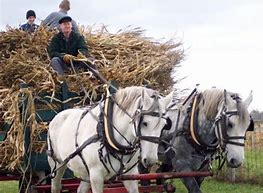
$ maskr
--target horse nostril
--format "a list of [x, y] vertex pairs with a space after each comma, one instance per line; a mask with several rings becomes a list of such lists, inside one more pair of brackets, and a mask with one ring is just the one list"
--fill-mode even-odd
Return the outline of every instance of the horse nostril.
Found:
[[144, 158], [143, 161], [145, 167], [149, 167], [150, 163], [149, 165], [149, 162], [147, 158]]
[[233, 158], [231, 158], [229, 162], [231, 168], [232, 167], [238, 167], [242, 164], [238, 162], [237, 159]]
[[236, 161], [234, 158], [231, 158], [230, 160], [230, 164], [233, 165], [235, 165]]

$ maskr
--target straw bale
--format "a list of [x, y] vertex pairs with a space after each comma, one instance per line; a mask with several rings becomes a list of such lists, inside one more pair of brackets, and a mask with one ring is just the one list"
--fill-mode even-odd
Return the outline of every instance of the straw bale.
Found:
[[[56, 108], [56, 103], [39, 106], [34, 104], [35, 99], [44, 93], [54, 97], [56, 92], [59, 92], [60, 86], [60, 82], [57, 75], [49, 66], [50, 62], [47, 52], [47, 46], [55, 32], [42, 28], [32, 34], [16, 29], [8, 28], [5, 32], [1, 32], [0, 41], [0, 131], [2, 123], [7, 123], [11, 124], [6, 140], [0, 144], [0, 152], [1, 158], [0, 167], [4, 167], [10, 169], [15, 169], [19, 164], [25, 152], [24, 145], [24, 128], [28, 125], [31, 129], [31, 137], [33, 146], [30, 147], [32, 151], [42, 152], [45, 147], [42, 142], [38, 141], [39, 134], [47, 129], [47, 123], [36, 123], [36, 111], [40, 109], [49, 109]], [[116, 80], [121, 87], [136, 85], [141, 85], [146, 83], [150, 87], [158, 90], [164, 94], [169, 92], [175, 81], [171, 78], [171, 73], [174, 68], [178, 66], [184, 55], [180, 42], [169, 41], [162, 43], [155, 41], [150, 38], [144, 37], [143, 32], [140, 28], [121, 30], [114, 34], [109, 33], [104, 26], [99, 30], [95, 31], [90, 27], [81, 29], [81, 33], [83, 34], [89, 48], [89, 54], [100, 72], [107, 80]], [[98, 80], [88, 72], [78, 72], [75, 74], [71, 69], [66, 76], [66, 80], [70, 91], [79, 94], [84, 90], [86, 90], [90, 98], [94, 100], [102, 93], [103, 82]], [[28, 114], [26, 120], [21, 114], [20, 109], [23, 96], [27, 96], [29, 100], [27, 107]], [[86, 98], [80, 95], [81, 102], [76, 105], [84, 105]], [[27, 84], [30, 88], [22, 89], [20, 88], [21, 84]]]

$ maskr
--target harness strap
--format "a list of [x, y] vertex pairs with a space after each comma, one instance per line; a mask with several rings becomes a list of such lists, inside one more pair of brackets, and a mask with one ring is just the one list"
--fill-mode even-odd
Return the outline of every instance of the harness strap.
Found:
[[[77, 139], [79, 132], [79, 128], [81, 121], [87, 114], [88, 113], [90, 112], [90, 108], [89, 108], [83, 112], [79, 120], [76, 133], [75, 136], [75, 147], [78, 148], [79, 146]], [[82, 151], [80, 151], [78, 155], [81, 159], [83, 164], [84, 164], [85, 170], [86, 168], [87, 173], [89, 173], [89, 170], [86, 162], [83, 156]]]
[[159, 144], [160, 142], [160, 138], [159, 137], [149, 136], [139, 136], [139, 138], [140, 140], [149, 141], [149, 142]]
[[57, 168], [53, 170], [52, 171], [52, 172], [40, 180], [34, 185], [36, 186], [42, 184], [45, 180], [51, 178], [51, 179], [55, 177], [56, 172], [63, 167], [72, 159], [76, 156], [79, 155], [80, 152], [87, 146], [93, 143], [95, 143], [100, 140], [100, 138], [98, 134], [96, 134], [92, 136], [88, 139], [72, 153], [66, 157], [66, 158], [63, 162], [59, 163], [62, 164]]
[[107, 171], [109, 174], [110, 172], [110, 171], [107, 166], [106, 164], [106, 160], [104, 159], [103, 152], [103, 148], [106, 147], [102, 144], [99, 150], [98, 149], [99, 158], [104, 167]]
[[68, 156], [63, 162], [64, 166], [66, 164], [77, 155], [79, 155], [80, 152], [87, 146], [100, 140], [100, 136], [97, 134], [94, 135], [86, 140], [82, 145], [78, 147], [75, 151]]
[[[110, 113], [105, 114], [105, 113], [101, 106], [101, 114], [100, 119], [101, 117], [102, 130], [104, 131], [101, 131], [104, 138], [105, 138], [105, 142], [108, 148], [123, 154], [131, 154], [135, 151], [137, 147], [136, 144], [131, 144], [118, 130], [113, 124], [111, 121], [111, 118], [109, 117]], [[108, 129], [113, 128], [113, 129], [118, 132], [118, 134], [122, 136], [122, 138], [130, 145], [128, 146], [124, 146], [115, 141], [114, 135], [112, 129], [111, 131]], [[106, 124], [107, 126], [108, 127], [103, 126]], [[108, 138], [106, 134], [106, 133], [108, 133]], [[105, 120], [107, 120], [107, 121], [105, 124]], [[114, 144], [114, 146], [111, 145]]]
[[182, 104], [183, 107], [193, 95], [197, 92], [197, 88], [196, 87], [184, 101]]
[[112, 115], [108, 114], [109, 112], [109, 105], [113, 106], [112, 105], [111, 103], [110, 105], [109, 96], [110, 94], [108, 89], [106, 89], [107, 94], [106, 97], [103, 111], [104, 111], [105, 116], [103, 116], [104, 122], [105, 133], [107, 141], [111, 147], [118, 151], [120, 151], [120, 149], [116, 146], [112, 140], [112, 139], [109, 129], [110, 131], [110, 126], [109, 124], [108, 117]]
[[195, 143], [199, 145], [200, 147], [201, 145], [202, 144], [198, 141], [197, 136], [195, 132], [195, 123], [196, 119], [195, 114], [197, 103], [197, 97], [198, 99], [197, 95], [195, 95], [192, 108], [190, 122], [190, 132], [191, 136]]
[[232, 139], [244, 139], [245, 141], [246, 137], [242, 136], [231, 136], [227, 138], [231, 140]]
[[240, 146], [244, 147], [246, 145], [244, 143], [236, 142], [228, 140], [223, 140], [226, 144], [230, 144], [238, 146]]
[[89, 174], [89, 170], [86, 162], [84, 158], [83, 159], [82, 150], [78, 155], [81, 159], [88, 174]]

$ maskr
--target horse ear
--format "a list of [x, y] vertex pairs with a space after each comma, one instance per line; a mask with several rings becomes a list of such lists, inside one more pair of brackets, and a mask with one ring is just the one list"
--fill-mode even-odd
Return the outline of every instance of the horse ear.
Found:
[[248, 94], [250, 95], [245, 99], [244, 104], [247, 108], [248, 107], [252, 101], [253, 100], [253, 96], [252, 91]]
[[143, 91], [142, 95], [144, 110], [152, 110], [149, 108], [156, 108], [153, 105], [154, 101], [159, 97], [159, 93], [155, 91], [154, 92], [151, 90], [146, 90], [148, 89], [144, 90]]
[[228, 90], [224, 89], [224, 96], [225, 104], [228, 104], [228, 102], [234, 101], [233, 100], [230, 95], [227, 91]]
[[163, 104], [166, 110], [166, 108], [171, 108], [175, 106], [176, 100], [176, 95], [175, 91], [170, 92], [167, 96], [166, 96], [161, 99]]

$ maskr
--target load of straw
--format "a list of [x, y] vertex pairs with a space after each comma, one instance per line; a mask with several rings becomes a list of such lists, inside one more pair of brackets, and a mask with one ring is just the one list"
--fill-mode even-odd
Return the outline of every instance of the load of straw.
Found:
[[[37, 123], [35, 117], [35, 113], [37, 109], [34, 104], [34, 99], [41, 93], [48, 93], [53, 96], [58, 90], [60, 83], [57, 75], [49, 66], [50, 60], [47, 53], [47, 45], [55, 32], [49, 31], [43, 28], [39, 28], [35, 33], [31, 34], [25, 32], [17, 29], [8, 28], [6, 32], [1, 32], [0, 42], [0, 131], [4, 122], [11, 125], [6, 138], [0, 145], [0, 168], [15, 169], [20, 163], [25, 153], [24, 142], [24, 130], [25, 126], [31, 127], [32, 150], [38, 152], [43, 150], [42, 145], [34, 147], [34, 144], [38, 144], [37, 140], [37, 136], [48, 127], [46, 123]], [[108, 80], [115, 80], [119, 83], [120, 87], [124, 87], [134, 85], [140, 85], [147, 83], [149, 87], [159, 90], [162, 94], [168, 92], [174, 83], [171, 77], [171, 72], [179, 63], [183, 58], [183, 53], [180, 42], [169, 41], [164, 43], [159, 43], [143, 36], [143, 32], [140, 28], [121, 30], [115, 34], [111, 34], [104, 28], [98, 31], [94, 31], [90, 28], [80, 30], [84, 36], [88, 46], [90, 55], [101, 74]], [[84, 88], [88, 93], [90, 99], [95, 99], [101, 93], [103, 83], [92, 76], [90, 72], [80, 72], [76, 74], [72, 72], [66, 75], [66, 81], [71, 92], [75, 92], [79, 94]], [[20, 116], [21, 98], [25, 95], [31, 100], [28, 104], [28, 113], [30, 113], [26, 120]], [[21, 83], [29, 84], [29, 88], [25, 89], [20, 88]], [[83, 104], [86, 102], [82, 99]]]

